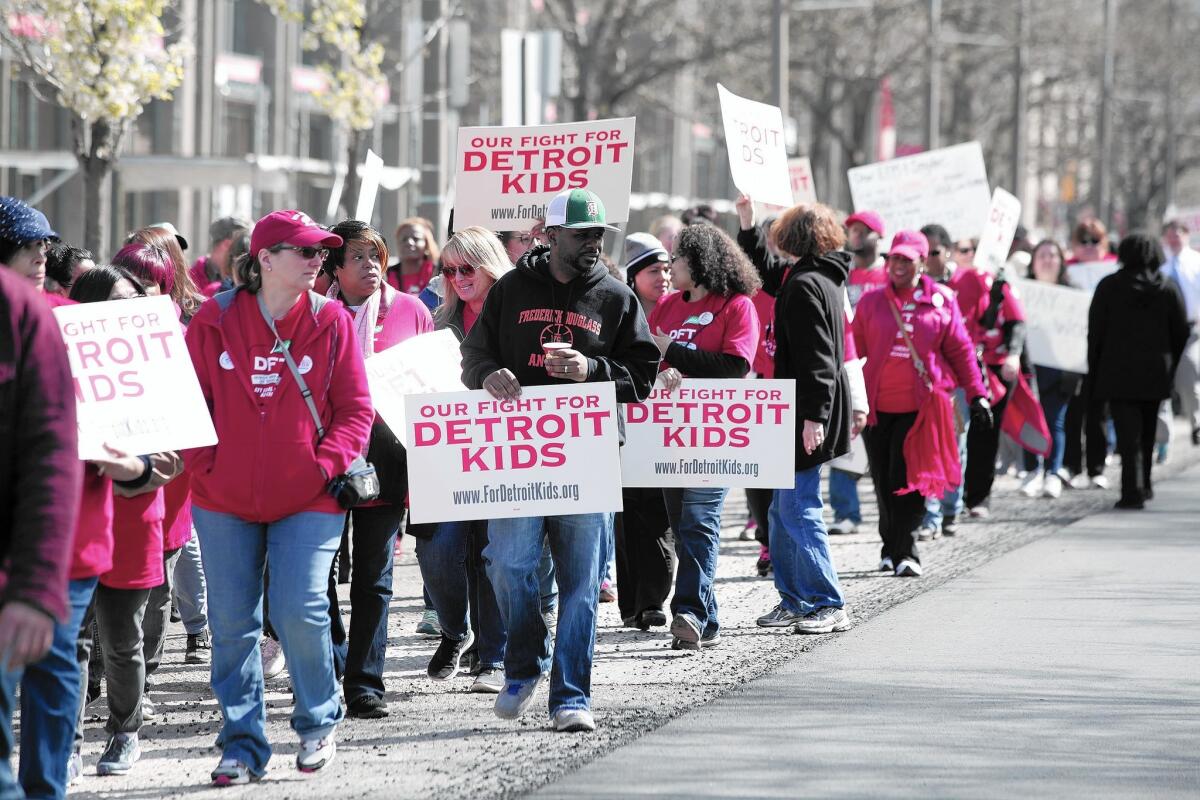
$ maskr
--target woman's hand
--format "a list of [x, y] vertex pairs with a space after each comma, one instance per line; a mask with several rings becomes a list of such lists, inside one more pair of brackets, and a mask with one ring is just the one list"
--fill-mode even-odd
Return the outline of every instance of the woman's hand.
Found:
[[131, 456], [115, 448], [104, 442], [103, 447], [110, 457], [97, 459], [91, 459], [90, 462], [97, 467], [100, 474], [122, 482], [134, 480], [142, 476], [145, 470], [145, 463], [136, 456]]
[[661, 355], [665, 356], [670, 345], [674, 341], [669, 334], [665, 333], [660, 326], [657, 330], [657, 332], [651, 334], [660, 351]]
[[665, 393], [669, 395], [680, 386], [682, 379], [682, 375], [679, 370], [672, 367], [670, 367], [658, 374], [658, 381], [662, 386]]
[[852, 415], [852, 422], [851, 431], [852, 439], [858, 437], [865, 426], [867, 420], [867, 416], [866, 412], [855, 410]]
[[1007, 383], [1016, 380], [1020, 367], [1020, 357], [1016, 355], [1008, 355], [1000, 369], [1000, 375]]
[[501, 400], [517, 399], [520, 395], [521, 387], [514, 374], [508, 368], [502, 368], [488, 375], [483, 381], [482, 386], [495, 398]]
[[824, 424], [810, 420], [805, 420], [803, 429], [802, 438], [804, 447], [807, 454], [811, 454], [817, 450], [822, 444], [825, 437]]
[[751, 198], [744, 193], [739, 195], [735, 203], [735, 207], [741, 230], [749, 230], [753, 228], [755, 223], [755, 212], [753, 202]]

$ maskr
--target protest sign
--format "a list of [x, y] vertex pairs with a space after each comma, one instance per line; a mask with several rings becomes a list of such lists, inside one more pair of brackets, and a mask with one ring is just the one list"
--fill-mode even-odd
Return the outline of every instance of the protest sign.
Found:
[[518, 400], [496, 400], [486, 391], [409, 395], [406, 399], [407, 426], [404, 434], [408, 456], [411, 518], [418, 523], [621, 511], [622, 507], [617, 415], [614, 386], [610, 381], [562, 386], [523, 387]]
[[875, 210], [883, 217], [887, 241], [896, 230], [918, 230], [929, 222], [943, 224], [954, 239], [974, 237], [981, 233], [987, 218], [991, 200], [981, 146], [977, 141], [848, 169], [848, 178], [855, 210]]
[[788, 159], [789, 178], [791, 183], [793, 204], [812, 204], [818, 202], [810, 160], [807, 156]]
[[623, 405], [626, 440], [621, 452], [622, 479], [625, 486], [658, 487], [734, 487], [791, 488], [795, 481], [795, 382], [791, 380], [685, 380], [670, 394], [657, 385], [645, 402]]
[[584, 188], [596, 193], [604, 203], [607, 223], [628, 221], [633, 166], [635, 118], [621, 118], [550, 125], [507, 127], [469, 127], [459, 128], [455, 191], [455, 226], [459, 229], [475, 224], [496, 231], [528, 231], [545, 216], [550, 199], [565, 189]]
[[739, 97], [718, 84], [718, 88], [728, 154], [733, 182], [742, 193], [763, 204], [789, 207], [793, 202], [781, 109], [777, 107]]
[[974, 266], [986, 269], [994, 275], [1005, 265], [1020, 218], [1021, 204], [1017, 198], [998, 186], [993, 193], [990, 207], [974, 258]]
[[377, 198], [384, 163], [382, 158], [369, 148], [360, 172], [360, 187], [354, 219], [370, 222]]
[[1078, 263], [1067, 265], [1067, 277], [1072, 286], [1089, 292], [1094, 291], [1100, 281], [1117, 270], [1119, 265], [1115, 259], [1111, 261]]
[[449, 329], [412, 337], [376, 354], [364, 362], [373, 404], [376, 411], [392, 431], [398, 434], [406, 429], [405, 400], [407, 395], [463, 391], [467, 390], [461, 381], [461, 354], [456, 336]]
[[109, 457], [103, 444], [137, 455], [213, 445], [218, 439], [192, 363], [174, 305], [169, 297], [161, 296], [117, 301], [68, 305], [53, 309], [67, 348], [75, 392], [79, 433], [79, 455], [81, 459]]
[[1087, 345], [1088, 315], [1092, 294], [1086, 291], [1032, 280], [1018, 279], [1013, 284], [1024, 306], [1026, 317], [1026, 349], [1033, 364], [1081, 373], [1087, 373]]

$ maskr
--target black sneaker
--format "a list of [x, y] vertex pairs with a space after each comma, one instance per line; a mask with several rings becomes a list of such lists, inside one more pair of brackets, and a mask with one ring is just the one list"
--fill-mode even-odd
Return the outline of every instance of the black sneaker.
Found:
[[474, 642], [474, 634], [469, 630], [463, 640], [453, 640], [443, 634], [439, 645], [427, 666], [427, 673], [430, 678], [436, 680], [447, 680], [455, 676], [459, 670], [462, 657]]
[[349, 702], [347, 708], [347, 715], [353, 718], [364, 719], [377, 719], [386, 717], [390, 714], [386, 702], [380, 697], [367, 694], [357, 697]]
[[185, 663], [198, 664], [207, 663], [210, 659], [209, 655], [211, 648], [211, 644], [207, 629], [206, 629], [197, 634], [188, 634], [187, 639], [185, 655]]
[[640, 626], [642, 630], [647, 630], [652, 627], [664, 627], [667, 623], [667, 619], [665, 614], [662, 610], [656, 609], [649, 609], [641, 612], [640, 617]]
[[956, 535], [958, 531], [958, 523], [956, 515], [945, 515], [942, 524], [942, 535], [948, 537], [952, 537]]

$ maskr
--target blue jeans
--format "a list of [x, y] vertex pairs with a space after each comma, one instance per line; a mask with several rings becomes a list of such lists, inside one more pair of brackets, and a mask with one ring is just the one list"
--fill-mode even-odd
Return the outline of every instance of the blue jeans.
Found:
[[1055, 474], [1063, 467], [1066, 438], [1066, 420], [1067, 410], [1072, 395], [1065, 393], [1075, 387], [1064, 383], [1062, 371], [1036, 367], [1040, 403], [1051, 435], [1052, 448], [1048, 457], [1037, 457], [1037, 465], [1044, 468], [1045, 474]]
[[862, 523], [860, 503], [857, 484], [858, 478], [851, 473], [831, 467], [829, 475], [829, 501], [836, 521], [848, 519], [857, 525]]
[[543, 613], [556, 610], [558, 605], [559, 593], [555, 575], [554, 561], [551, 554], [550, 547], [548, 541], [544, 544], [537, 570], [538, 574], [540, 601], [540, 608]]
[[965, 505], [963, 499], [967, 453], [967, 436], [970, 416], [964, 390], [957, 388], [952, 396], [956, 411], [964, 422], [964, 431], [956, 436], [963, 481], [959, 486], [947, 490], [941, 498], [929, 497], [925, 499], [925, 515], [921, 526], [939, 529], [946, 516], [957, 517], [963, 513]]
[[14, 747], [12, 721], [15, 708], [16, 689], [21, 679], [21, 670], [11, 670], [0, 664], [0, 800], [21, 800], [26, 796], [14, 777], [11, 767], [11, 758]]
[[[562, 708], [589, 709], [591, 673], [598, 611], [600, 562], [606, 536], [614, 521], [611, 513], [587, 514], [490, 520], [489, 541], [483, 555], [509, 639], [504, 661], [506, 678], [524, 682], [551, 671], [549, 710], [551, 714]], [[538, 568], [544, 539], [548, 538], [559, 589], [558, 620], [551, 670], [550, 636], [540, 611]]]
[[781, 597], [781, 604], [790, 612], [806, 614], [823, 607], [843, 607], [844, 600], [830, 550], [820, 494], [820, 466], [796, 473], [794, 489], [776, 489], [769, 513], [770, 545], [775, 585]]
[[719, 631], [718, 610], [714, 584], [719, 548], [721, 514], [728, 488], [664, 488], [663, 494], [669, 520], [675, 535], [675, 547], [677, 562], [675, 589], [671, 604], [672, 614], [689, 614], [696, 620], [703, 636], [712, 637]]
[[78, 633], [97, 586], [97, 577], [69, 581], [68, 588], [68, 621], [55, 625], [51, 647], [43, 658], [25, 668], [21, 684], [21, 755], [18, 775], [23, 789], [30, 797], [65, 797], [68, 764], [73, 748], [82, 690], [81, 673], [75, 652]]
[[263, 775], [272, 752], [265, 731], [264, 682], [258, 644], [262, 634], [264, 563], [270, 571], [268, 590], [272, 622], [288, 664], [295, 700], [290, 726], [304, 739], [323, 737], [334, 730], [343, 717], [332, 660], [327, 582], [342, 532], [344, 515], [306, 511], [269, 524], [252, 523], [231, 515], [194, 507], [193, 512], [209, 589], [209, 619], [212, 635], [211, 684], [225, 718], [217, 743], [225, 757], [243, 761], [254, 775]]
[[416, 551], [423, 581], [431, 597], [444, 635], [452, 639], [461, 640], [467, 635], [471, 617], [476, 617], [475, 644], [481, 667], [503, 668], [506, 643], [505, 628], [492, 586], [482, 562], [481, 553], [487, 544], [488, 521], [439, 522], [431, 539], [417, 539]]

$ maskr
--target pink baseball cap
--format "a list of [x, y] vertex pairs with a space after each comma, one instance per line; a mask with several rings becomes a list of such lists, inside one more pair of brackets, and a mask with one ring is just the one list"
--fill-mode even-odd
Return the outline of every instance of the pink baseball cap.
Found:
[[884, 234], [884, 224], [882, 218], [877, 212], [869, 210], [865, 210], [854, 213], [845, 220], [845, 226], [849, 226], [852, 222], [858, 222], [864, 225], [882, 237]]
[[903, 230], [894, 234], [888, 255], [899, 255], [907, 258], [915, 262], [923, 260], [928, 256], [929, 247], [927, 237], [919, 231]]
[[343, 243], [343, 238], [324, 229], [303, 212], [295, 210], [277, 210], [268, 214], [256, 222], [251, 234], [250, 247], [250, 255], [255, 256], [263, 249], [267, 249], [286, 242], [299, 247], [308, 246], [340, 247]]

